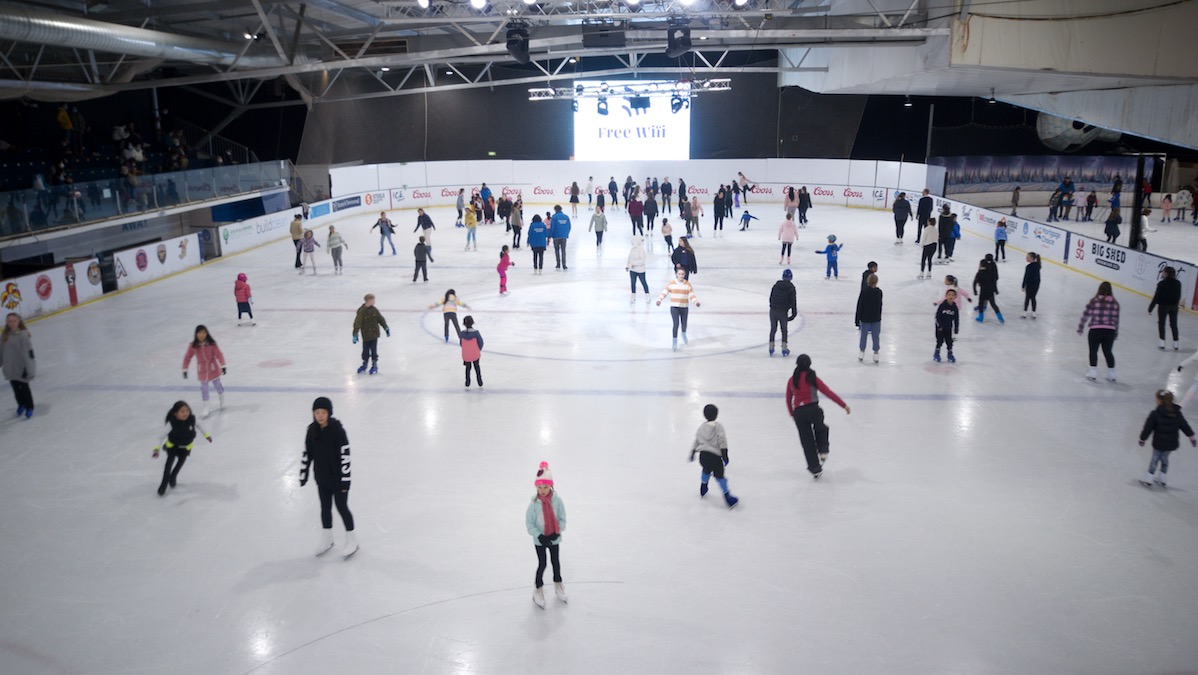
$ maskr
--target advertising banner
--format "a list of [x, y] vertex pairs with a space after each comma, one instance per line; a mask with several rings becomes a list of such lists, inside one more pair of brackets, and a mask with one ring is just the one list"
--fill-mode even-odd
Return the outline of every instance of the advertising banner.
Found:
[[26, 320], [68, 308], [98, 297], [102, 294], [100, 269], [97, 260], [93, 258], [33, 274], [0, 281], [0, 305], [5, 313], [14, 312]]
[[[1023, 192], [1053, 191], [1066, 177], [1070, 177], [1078, 190], [1096, 190], [1101, 194], [1109, 193], [1116, 176], [1122, 177], [1125, 191], [1130, 192], [1136, 171], [1137, 158], [1126, 156], [1083, 156], [1061, 155], [1031, 156], [984, 156], [929, 157], [928, 164], [942, 166], [946, 168], [946, 189], [948, 193], [1011, 192], [1018, 184]], [[1149, 181], [1152, 177], [1152, 162], [1146, 162], [1146, 177]]]
[[1186, 266], [1165, 258], [1115, 245], [1099, 240], [1073, 233], [1070, 248], [1070, 258], [1069, 265], [1098, 277], [1132, 290], [1152, 296], [1166, 266], [1175, 266], [1184, 289], [1192, 285], [1192, 279], [1184, 278], [1191, 274]]
[[267, 242], [289, 236], [291, 222], [294, 216], [293, 210], [287, 210], [238, 222], [220, 226], [218, 232], [221, 254], [226, 255], [249, 249]]
[[330, 204], [333, 212], [338, 212], [353, 208], [357, 208], [363, 206], [363, 199], [362, 195], [355, 195], [350, 197], [345, 197], [332, 200]]
[[119, 289], [124, 290], [170, 274], [201, 265], [200, 246], [197, 234], [190, 234], [185, 236], [114, 253], [114, 264]]

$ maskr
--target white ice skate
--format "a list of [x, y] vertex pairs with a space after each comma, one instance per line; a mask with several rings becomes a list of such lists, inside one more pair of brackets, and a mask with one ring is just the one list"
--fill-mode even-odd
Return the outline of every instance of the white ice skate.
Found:
[[347, 559], [354, 555], [360, 548], [356, 539], [356, 535], [354, 531], [348, 531], [346, 534], [346, 540], [341, 554], [342, 554], [343, 559]]
[[1114, 368], [1108, 368], [1106, 375], [1106, 380], [1113, 383], [1116, 382], [1116, 372]]
[[1095, 381], [1097, 380], [1097, 369], [1094, 367], [1090, 367], [1086, 374], [1086, 377], [1088, 380]]
[[1151, 487], [1154, 481], [1155, 476], [1151, 473], [1147, 473], [1139, 479], [1140, 483], [1147, 487]]
[[334, 544], [333, 532], [332, 529], [324, 529], [322, 532], [320, 545], [316, 553], [316, 557], [320, 557], [324, 555], [333, 548]]
[[543, 588], [535, 588], [532, 598], [533, 602], [541, 609], [544, 610], [546, 605]]
[[859, 354], [858, 359], [859, 362], [863, 362], [865, 357], [865, 352], [860, 350]]
[[875, 364], [879, 363], [879, 352], [875, 351], [874, 353], [873, 351], [873, 361]]
[[219, 409], [224, 411], [225, 405], [225, 397], [223, 392], [219, 393], [218, 392]]
[[1166, 487], [1167, 481], [1167, 475], [1162, 471], [1154, 479], [1156, 484], [1162, 487]]
[[208, 405], [206, 401], [202, 406], [201, 414], [202, 412], [202, 418], [207, 418], [210, 413]]
[[565, 591], [563, 583], [557, 581], [554, 586], [555, 586], [555, 594], [558, 600], [564, 603], [568, 603], [568, 599]]

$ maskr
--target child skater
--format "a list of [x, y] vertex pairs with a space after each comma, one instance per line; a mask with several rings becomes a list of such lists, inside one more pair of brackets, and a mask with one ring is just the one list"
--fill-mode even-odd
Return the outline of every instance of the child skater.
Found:
[[346, 537], [342, 553], [342, 558], [347, 559], [359, 550], [355, 532], [354, 519], [348, 507], [348, 494], [351, 484], [350, 461], [350, 447], [346, 432], [341, 422], [332, 416], [333, 410], [332, 401], [324, 396], [314, 400], [312, 408], [313, 421], [307, 428], [304, 452], [302, 456], [299, 482], [301, 487], [306, 486], [310, 473], [315, 477], [321, 506], [322, 538], [316, 556], [322, 556], [334, 547], [332, 507], [335, 503], [346, 531]]
[[692, 301], [696, 307], [701, 306], [687, 277], [686, 269], [677, 269], [675, 273], [675, 279], [668, 284], [659, 296], [655, 304], [659, 307], [668, 294], [670, 301], [670, 308], [673, 325], [673, 350], [678, 351], [678, 336], [680, 323], [684, 345], [689, 343], [686, 335], [689, 305]]
[[389, 326], [375, 305], [375, 296], [371, 294], [366, 294], [362, 305], [358, 308], [353, 325], [352, 339], [354, 344], [358, 344], [360, 332], [363, 341], [361, 355], [362, 363], [356, 372], [361, 374], [367, 371], [367, 360], [371, 360], [369, 375], [378, 374], [378, 350], [377, 345], [380, 334], [379, 329], [381, 325], [388, 338], [390, 335]]
[[536, 492], [526, 510], [526, 529], [533, 538], [538, 564], [535, 579], [533, 601], [539, 608], [544, 609], [546, 604], [543, 589], [543, 575], [547, 564], [546, 552], [551, 562], [556, 597], [565, 604], [568, 600], [562, 581], [560, 566], [560, 542], [567, 522], [564, 504], [555, 491], [553, 476], [546, 462], [541, 461], [535, 481]]
[[672, 255], [674, 248], [672, 234], [672, 227], [666, 218], [663, 217], [660, 231], [667, 246], [667, 255]]
[[843, 244], [837, 245], [836, 243], [837, 239], [835, 235], [828, 235], [827, 239], [828, 243], [824, 250], [815, 250], [816, 254], [826, 255], [827, 259], [826, 272], [826, 280], [831, 279], [834, 277], [838, 280], [838, 251], [843, 248]]
[[741, 224], [742, 226], [739, 231], [743, 231], [747, 230], [749, 226], [750, 220], [757, 219], [757, 217], [752, 215], [746, 210], [742, 213], [741, 220]]
[[472, 316], [467, 316], [462, 320], [466, 329], [460, 332], [459, 337], [465, 374], [465, 387], [471, 387], [471, 366], [475, 373], [479, 388], [483, 387], [480, 362], [484, 341], [479, 331], [474, 329], [474, 321]]
[[300, 247], [302, 251], [303, 262], [301, 266], [299, 274], [304, 275], [306, 266], [310, 263], [315, 276], [316, 272], [316, 266], [314, 252], [316, 247], [320, 247], [320, 245], [315, 239], [312, 230], [305, 230], [303, 237], [300, 242]]
[[204, 325], [199, 325], [195, 328], [193, 341], [189, 345], [182, 364], [183, 379], [187, 379], [190, 362], [195, 357], [197, 364], [197, 378], [201, 384], [201, 394], [204, 402], [202, 416], [206, 418], [209, 414], [209, 384], [213, 385], [218, 394], [220, 410], [224, 408], [223, 386], [219, 378], [227, 372], [226, 363], [222, 352]]
[[515, 264], [511, 262], [509, 255], [509, 246], [504, 245], [501, 250], [499, 258], [499, 262], [496, 269], [498, 273], [500, 282], [500, 295], [505, 296], [509, 295], [507, 288], [507, 269]]
[[790, 263], [790, 258], [793, 244], [798, 238], [797, 228], [794, 222], [792, 213], [788, 212], [780, 225], [778, 233], [778, 239], [781, 243], [780, 259], [778, 264], [783, 265], [783, 259], [788, 266]]
[[[1181, 407], [1174, 404], [1173, 394], [1167, 390], [1158, 390], [1155, 395], [1156, 408], [1150, 413], [1140, 434], [1139, 446], [1143, 447], [1149, 436], [1153, 437], [1153, 454], [1146, 475], [1138, 480], [1145, 486], [1151, 486], [1154, 482], [1162, 487], [1166, 486], [1169, 463], [1169, 454], [1180, 446], [1179, 431], [1184, 432], [1193, 446], [1198, 447], [1198, 438], [1182, 414]], [[1160, 473], [1155, 473], [1159, 464]]]
[[464, 250], [470, 251], [473, 243], [473, 250], [477, 250], [476, 230], [478, 222], [474, 211], [471, 209], [465, 211], [465, 216], [464, 223], [466, 230], [466, 246]]
[[796, 362], [796, 367], [791, 377], [787, 379], [786, 394], [787, 409], [796, 426], [807, 463], [814, 480], [818, 480], [822, 475], [822, 468], [829, 453], [829, 428], [824, 422], [824, 415], [819, 403], [820, 394], [825, 396], [844, 408], [846, 415], [851, 413], [851, 408], [821, 380], [811, 368], [812, 362], [808, 354], [800, 354]]
[[242, 325], [242, 317], [243, 313], [248, 315], [251, 327], [256, 325], [254, 321], [251, 307], [253, 303], [252, 292], [249, 284], [247, 275], [243, 273], [239, 273], [236, 278], [234, 290], [235, 300], [237, 304], [238, 312], [238, 326]]
[[987, 303], [993, 308], [997, 319], [1000, 324], [1005, 323], [1002, 313], [994, 300], [998, 293], [997, 282], [999, 277], [996, 262], [991, 254], [987, 254], [985, 258], [980, 262], [978, 270], [973, 281], [973, 290], [978, 296], [977, 316], [975, 320], [979, 323], [984, 322], [984, 314]]
[[698, 427], [690, 455], [689, 461], [693, 462], [697, 452], [702, 468], [700, 494], [701, 498], [707, 494], [709, 478], [714, 475], [723, 493], [728, 508], [734, 508], [740, 499], [730, 494], [724, 470], [729, 463], [728, 446], [724, 426], [717, 421], [718, 409], [715, 405], [709, 404], [704, 407], [703, 412], [706, 421]]
[[632, 243], [625, 269], [630, 273], [630, 305], [634, 305], [636, 301], [636, 293], [637, 281], [639, 280], [645, 294], [645, 304], [649, 303], [650, 297], [646, 279], [646, 252], [643, 245], [643, 237], [635, 234], [632, 238]]
[[932, 275], [933, 261], [933, 257], [936, 253], [939, 245], [938, 238], [938, 228], [935, 218], [929, 218], [927, 222], [920, 232], [920, 240], [924, 243], [921, 252], [920, 273], [917, 278], [922, 279], [930, 279]]
[[1040, 255], [1034, 252], [1029, 252], [1026, 257], [1027, 263], [1021, 287], [1025, 294], [1022, 318], [1028, 318], [1028, 309], [1030, 304], [1031, 311], [1030, 318], [1036, 319], [1037, 303], [1036, 297], [1040, 286], [1041, 264]]
[[342, 249], [348, 250], [348, 245], [345, 241], [340, 233], [336, 231], [335, 226], [330, 225], [326, 242], [326, 250], [331, 256], [334, 264], [335, 274], [342, 274]]
[[427, 246], [426, 241], [424, 236], [420, 236], [418, 242], [414, 248], [415, 267], [412, 282], [415, 283], [419, 275], [423, 272], [424, 282], [428, 282], [427, 265], [428, 262], [435, 262], [431, 254], [431, 249]]
[[456, 335], [460, 340], [461, 334], [461, 330], [457, 318], [457, 308], [460, 307], [470, 309], [468, 305], [457, 297], [455, 290], [451, 288], [447, 290], [442, 301], [436, 302], [429, 306], [430, 310], [440, 307], [443, 315], [443, 323], [445, 343], [449, 343], [448, 329], [451, 322], [454, 326]]
[[947, 295], [950, 290], [955, 293], [955, 303], [960, 310], [962, 307], [961, 302], [962, 298], [972, 304], [973, 300], [968, 291], [958, 286], [958, 279], [953, 275], [946, 275], [944, 282], [945, 287], [942, 293], [933, 303], [936, 307], [947, 299]]
[[994, 255], [997, 260], [1001, 254], [1001, 260], [1005, 263], [1005, 248], [1008, 238], [1007, 221], [1002, 217], [996, 226], [994, 235], [995, 241], [995, 251]]
[[157, 491], [158, 496], [164, 495], [168, 487], [176, 488], [177, 476], [193, 447], [197, 431], [210, 443], [214, 440], [199, 424], [186, 402], [178, 401], [172, 406], [165, 419], [166, 433], [159, 445], [152, 449], [152, 457], [156, 459], [163, 448], [167, 453], [162, 480]]
[[947, 344], [947, 358], [950, 363], [957, 362], [953, 353], [953, 336], [959, 332], [960, 309], [957, 304], [956, 291], [950, 288], [946, 292], [944, 301], [938, 306], [935, 316], [935, 327], [936, 347], [932, 359], [937, 362], [941, 361], [940, 347]]

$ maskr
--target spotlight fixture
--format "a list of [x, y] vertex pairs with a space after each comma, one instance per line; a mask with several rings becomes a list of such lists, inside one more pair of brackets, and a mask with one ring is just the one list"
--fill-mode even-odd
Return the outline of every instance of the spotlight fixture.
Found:
[[683, 97], [677, 94], [676, 94], [671, 97], [671, 112], [675, 114], [679, 113], [684, 107], [689, 107], [689, 99]]
[[990, 96], [988, 100], [988, 103], [992, 104], [996, 103], [995, 94], [995, 88], [991, 86], [990, 91]]
[[243, 34], [244, 39], [248, 40], [252, 40], [256, 37], [251, 33], [247, 31]]
[[430, 0], [417, 0], [418, 6], [422, 9], [428, 9], [430, 5]]
[[516, 62], [522, 64], [528, 64], [530, 61], [529, 44], [529, 32], [526, 26], [520, 25], [516, 25], [508, 30], [506, 35], [507, 39], [506, 46], [508, 51]]
[[387, 66], [383, 66], [380, 68], [381, 72], [388, 72], [392, 69], [391, 68]]
[[486, 6], [487, 0], [470, 0], [470, 4], [474, 9], [479, 10], [483, 9]]
[[685, 25], [671, 25], [667, 30], [667, 49], [665, 53], [668, 58], [678, 58], [689, 52], [693, 48], [689, 27]]
[[695, 0], [679, 0], [680, 3], [684, 6], [688, 6], [688, 7], [694, 4]]
[[577, 61], [578, 60], [574, 57], [572, 57], [568, 59], [568, 62], [571, 64], [575, 64]]
[[597, 114], [605, 116], [609, 114], [607, 98], [602, 96], [598, 99], [597, 106]]
[[525, 5], [531, 5], [535, 4], [538, 0], [523, 0]]
[[572, 101], [572, 106], [573, 112], [577, 113], [579, 110], [579, 104], [577, 100]]
[[748, 4], [748, 0], [734, 0], [734, 5], [737, 7], [743, 7]]
[[626, 4], [630, 6], [635, 6], [639, 4], [640, 0], [626, 0]]
[[908, 94], [905, 99], [904, 106], [904, 107], [908, 108], [912, 107], [912, 103]]

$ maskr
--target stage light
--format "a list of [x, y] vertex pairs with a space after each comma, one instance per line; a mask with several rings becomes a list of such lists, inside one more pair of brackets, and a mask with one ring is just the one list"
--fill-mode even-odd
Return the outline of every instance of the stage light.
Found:
[[574, 100], [572, 103], [573, 112], [577, 113], [579, 110], [579, 105], [577, 100]]
[[734, 0], [734, 2], [735, 6], [739, 7], [743, 7], [748, 4], [748, 0]]
[[675, 114], [679, 113], [683, 108], [689, 106], [689, 100], [679, 95], [676, 94], [671, 97], [671, 112]]
[[694, 2], [696, 0], [679, 0], [680, 3], [684, 6], [691, 6]]
[[518, 26], [508, 30], [506, 46], [508, 51], [516, 62], [522, 64], [526, 64], [530, 62], [529, 46], [529, 33], [526, 27]]
[[640, 0], [626, 0], [626, 4], [630, 6], [634, 6], [638, 5]]
[[479, 10], [483, 9], [486, 6], [487, 0], [470, 0], [470, 4], [474, 9]]
[[609, 111], [606, 97], [599, 97], [597, 104], [597, 113], [604, 116], [608, 115]]
[[909, 95], [905, 98], [904, 107], [908, 108], [912, 107], [912, 103], [910, 99]]
[[423, 9], [428, 9], [430, 5], [430, 0], [417, 0], [418, 6]]
[[692, 44], [690, 32], [690, 28], [686, 26], [670, 26], [667, 30], [667, 45], [666, 56], [670, 58], [677, 58], [689, 52], [692, 48]]
[[383, 72], [388, 72], [391, 70], [390, 67], [386, 66], [383, 66], [379, 69]]

